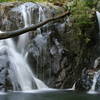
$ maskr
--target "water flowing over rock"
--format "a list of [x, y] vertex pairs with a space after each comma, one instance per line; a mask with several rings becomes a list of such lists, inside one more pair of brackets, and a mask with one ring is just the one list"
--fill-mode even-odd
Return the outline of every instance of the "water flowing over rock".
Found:
[[[19, 52], [25, 57], [34, 73], [39, 79], [43, 80], [46, 84], [50, 86], [50, 87], [63, 88], [63, 86], [62, 84], [66, 76], [65, 68], [66, 68], [69, 62], [68, 59], [69, 56], [70, 58], [73, 54], [70, 53], [69, 50], [65, 49], [62, 44], [62, 40], [60, 35], [63, 34], [66, 30], [65, 28], [66, 24], [66, 20], [62, 19], [55, 23], [53, 23], [53, 22], [43, 26], [42, 28], [38, 28], [35, 32], [31, 32], [28, 34], [22, 35], [13, 39], [14, 43], [15, 41], [15, 46], [18, 51], [17, 52]], [[6, 4], [1, 4], [1, 7], [4, 6], [3, 11], [0, 12], [1, 18], [1, 26], [0, 30], [5, 31], [9, 31], [18, 29], [23, 27], [27, 27], [27, 25], [34, 24], [34, 25], [45, 20], [50, 17], [52, 17], [59, 13], [64, 11], [63, 9], [59, 7], [53, 6], [50, 4], [45, 4], [33, 3], [29, 2], [29, 3], [20, 4], [20, 3], [13, 5], [13, 3], [9, 4], [10, 5], [6, 7]], [[21, 73], [16, 73], [19, 75], [15, 75], [14, 78], [15, 80], [10, 80], [10, 82], [15, 82], [10, 84], [15, 86], [16, 80], [16, 76], [18, 76], [21, 78], [21, 74]], [[39, 80], [36, 79], [35, 81], [42, 84]], [[19, 89], [19, 91], [21, 87], [18, 84], [17, 86]], [[7, 10], [8, 10], [7, 13], [5, 13], [3, 12]], [[20, 62], [22, 58], [23, 57], [21, 57]], [[22, 79], [22, 82], [24, 84]], [[40, 85], [37, 86], [40, 87]], [[10, 6], [11, 4], [11, 8]], [[18, 53], [17, 54], [18, 57]]]
[[[85, 91], [89, 91], [87, 92], [91, 94], [95, 93], [100, 92], [100, 57], [97, 57], [94, 62], [93, 67], [86, 69], [84, 68], [80, 79], [76, 82], [76, 86], [75, 86], [77, 90]], [[98, 11], [96, 12], [98, 23], [99, 31], [98, 34], [99, 32], [98, 36], [100, 37], [100, 13]], [[100, 44], [99, 42], [98, 46], [99, 48]], [[99, 41], [100, 43], [100, 40]]]
[[[94, 66], [92, 69], [83, 70], [82, 74], [81, 79], [76, 82], [76, 86], [75, 86], [77, 90], [85, 91], [89, 91], [87, 92], [91, 94], [92, 93], [100, 92], [100, 65], [99, 67], [100, 61], [97, 59], [99, 59], [98, 57], [95, 61]], [[96, 64], [96, 68], [95, 66]]]
[[[24, 91], [28, 91], [33, 89], [36, 88], [40, 89], [43, 88], [47, 88], [47, 86], [41, 81], [34, 76], [29, 67], [26, 60], [25, 60], [24, 56], [19, 53], [23, 53], [22, 54], [25, 52], [21, 52], [24, 50], [26, 45], [25, 42], [27, 43], [28, 34], [24, 34], [26, 35], [19, 36], [18, 43], [19, 44], [20, 42], [23, 47], [21, 48], [18, 44], [18, 49], [21, 49], [22, 51], [18, 52], [16, 47], [15, 46], [14, 41], [13, 39], [9, 39], [3, 40], [1, 42], [1, 47], [2, 51], [4, 48], [4, 53], [5, 51], [8, 53], [6, 53], [9, 61], [8, 62], [7, 68], [4, 68], [7, 70], [2, 74], [6, 75], [4, 76], [5, 80], [4, 78], [4, 83], [2, 84], [1, 82], [1, 85], [5, 86], [5, 91], [9, 90], [10, 89], [6, 89], [10, 86], [6, 86], [8, 82], [8, 77], [11, 85], [13, 85], [10, 87], [12, 87], [14, 91], [20, 90]], [[30, 6], [31, 4], [33, 8], [34, 6], [34, 4], [32, 3], [26, 3], [20, 6], [18, 7], [20, 8], [14, 8], [16, 9], [20, 9], [23, 19], [24, 19], [25, 27], [29, 26], [31, 23], [32, 22], [28, 19], [32, 19], [30, 15], [31, 15]], [[11, 27], [7, 27], [8, 30], [10, 30], [9, 28]], [[29, 7], [29, 9], [26, 8]], [[15, 11], [17, 10], [12, 10]], [[9, 21], [8, 19], [7, 21]], [[4, 31], [6, 31], [5, 29]], [[2, 31], [1, 32], [2, 34]], [[2, 66], [1, 67], [2, 69]]]
[[99, 33], [100, 31], [100, 13], [97, 11], [96, 13], [98, 21], [99, 27]]
[[[94, 62], [97, 57], [100, 56], [100, 45], [98, 35], [99, 37], [98, 31], [96, 27], [97, 24], [94, 17], [93, 21], [95, 21], [95, 25], [88, 28], [87, 27], [86, 36], [90, 38], [90, 42], [86, 44], [83, 43], [85, 39], [77, 39], [80, 37], [74, 34], [75, 29], [72, 24], [73, 22], [72, 16], [68, 16], [67, 18], [59, 20], [55, 22], [51, 22], [39, 28], [35, 31], [32, 31], [28, 33], [22, 35], [9, 40], [0, 40], [0, 90], [2, 91], [15, 90], [30, 90], [38, 88], [40, 89], [43, 88], [47, 88], [47, 86], [54, 88], [71, 88], [75, 82], [74, 88], [77, 90], [86, 91], [90, 90], [92, 85], [93, 85], [93, 77], [95, 81], [95, 72], [97, 72], [93, 70]], [[35, 3], [29, 2], [25, 3], [18, 2], [14, 3], [0, 3], [0, 32], [5, 31], [10, 31], [19, 29], [25, 27], [30, 26], [30, 24], [36, 25], [38, 23], [42, 22], [51, 17], [53, 17], [60, 13], [64, 12], [64, 9], [60, 7], [47, 3]], [[97, 90], [99, 90], [100, 84], [100, 80], [98, 75], [97, 81], [98, 81], [95, 85]], [[97, 14], [99, 14], [98, 11]], [[22, 66], [17, 66], [20, 65]], [[22, 78], [24, 77], [25, 79]]]

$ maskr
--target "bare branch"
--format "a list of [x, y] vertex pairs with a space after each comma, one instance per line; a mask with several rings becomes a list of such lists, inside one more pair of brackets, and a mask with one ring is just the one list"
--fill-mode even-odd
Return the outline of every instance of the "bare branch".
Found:
[[67, 12], [65, 12], [62, 14], [58, 16], [51, 18], [50, 18], [45, 21], [38, 24], [34, 26], [35, 25], [31, 25], [27, 27], [13, 31], [11, 31], [0, 33], [0, 40], [10, 38], [16, 37], [16, 36], [24, 34], [27, 32], [32, 31], [34, 31], [38, 28], [48, 23], [49, 22], [57, 20], [63, 18], [67, 15], [69, 14], [68, 10]]

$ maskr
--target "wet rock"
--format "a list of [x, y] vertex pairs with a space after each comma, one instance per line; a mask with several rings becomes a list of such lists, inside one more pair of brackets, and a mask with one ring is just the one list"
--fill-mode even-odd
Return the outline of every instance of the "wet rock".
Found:
[[97, 82], [95, 88], [96, 91], [100, 92], [100, 74], [97, 80]]
[[93, 83], [93, 81], [94, 71], [92, 70], [87, 70], [83, 72], [81, 78], [78, 80], [77, 81], [75, 87], [76, 90], [81, 91], [89, 91], [90, 90]]
[[[33, 32], [32, 30], [29, 34], [29, 38], [26, 42], [25, 40], [25, 45], [24, 47], [22, 46], [18, 47], [18, 44], [19, 37], [13, 38], [15, 39], [15, 43], [19, 50], [24, 48], [24, 53], [23, 54], [27, 59], [30, 66], [34, 73], [37, 77], [45, 82], [49, 87], [62, 88], [68, 88], [72, 87], [76, 80], [77, 81], [76, 88], [76, 89], [81, 90], [89, 90], [92, 83], [91, 78], [87, 77], [89, 76], [92, 77], [92, 75], [87, 75], [88, 73], [87, 71], [85, 72], [81, 75], [82, 71], [84, 68], [91, 69], [91, 66], [93, 66], [93, 63], [96, 57], [100, 55], [99, 51], [100, 51], [98, 40], [99, 42], [97, 28], [97, 23], [94, 17], [92, 21], [95, 22], [95, 25], [91, 26], [85, 30], [81, 30], [84, 31], [85, 37], [80, 36], [79, 31], [78, 32], [79, 35], [76, 35], [76, 30], [73, 26], [75, 19], [72, 18], [72, 16], [68, 16], [70, 17], [53, 22], [47, 24]], [[3, 4], [0, 4], [0, 8], [2, 8], [2, 10], [0, 10], [0, 30], [5, 31], [9, 31], [19, 29], [24, 27], [25, 26], [24, 19], [23, 20], [22, 12], [20, 12], [20, 7], [21, 7], [23, 3], [13, 3], [9, 4], [5, 3], [3, 8]], [[33, 7], [32, 5], [31, 10], [31, 24], [35, 25], [47, 19], [63, 12], [64, 12], [64, 9], [60, 7], [51, 5], [52, 4], [48, 4], [34, 3], [30, 2], [24, 4], [29, 5], [31, 4], [35, 6]], [[12, 89], [10, 81], [8, 85], [7, 84], [8, 89]], [[86, 37], [92, 40], [87, 43], [86, 42], [86, 41]], [[8, 80], [10, 80], [9, 77], [4, 77]], [[3, 86], [2, 83], [3, 83], [1, 80], [1, 87]], [[0, 71], [0, 77], [2, 77], [1, 73]], [[1, 67], [1, 69], [4, 68], [5, 70], [5, 67]]]
[[9, 60], [7, 56], [7, 53], [5, 48], [1, 48], [3, 49], [0, 49], [0, 91], [6, 91], [11, 89], [12, 87], [11, 82], [10, 84], [10, 79], [8, 79], [9, 75], [8, 76], [9, 64]]
[[[100, 61], [100, 57], [99, 57], [97, 58], [96, 59], [94, 63], [94, 67], [91, 69], [84, 69], [82, 73], [81, 78], [78, 80], [77, 81], [75, 85], [76, 90], [81, 91], [89, 91], [90, 89], [90, 92], [92, 88], [92, 91], [96, 91], [100, 92], [100, 66], [99, 68], [100, 64], [99, 66], [100, 62], [99, 59]], [[95, 85], [93, 88], [94, 83]]]
[[[64, 20], [60, 20], [58, 23], [54, 24], [53, 22], [49, 24], [45, 25], [41, 28], [34, 32], [30, 32], [29, 36], [29, 40], [27, 41], [26, 42], [24, 47], [25, 51], [23, 55], [26, 55], [28, 60], [28, 62], [36, 76], [38, 77], [47, 83], [49, 86], [57, 88], [59, 86], [57, 86], [55, 81], [53, 82], [54, 81], [52, 80], [60, 81], [61, 79], [58, 73], [61, 73], [61, 77], [65, 77], [65, 72], [63, 69], [68, 63], [67, 55], [64, 55], [65, 52], [61, 39], [60, 34], [63, 34], [65, 31], [65, 22], [63, 25]], [[0, 30], [5, 31], [9, 31], [16, 30], [25, 26], [24, 20], [22, 14], [22, 12], [20, 12], [20, 7], [22, 7], [21, 3], [3, 3], [5, 4], [0, 4], [0, 8], [2, 8], [2, 10], [0, 12]], [[61, 7], [53, 6], [50, 4], [44, 4], [34, 3], [28, 2], [30, 3], [25, 3], [26, 6], [32, 5], [31, 9], [31, 15], [30, 15], [32, 19], [31, 22], [32, 24], [36, 24], [56, 15], [64, 11]], [[9, 73], [12, 69], [11, 69], [13, 65], [9, 62], [8, 66], [3, 66], [6, 71], [6, 72], [3, 73], [7, 75], [5, 76], [3, 76], [4, 77], [4, 81], [2, 79], [2, 75], [1, 76], [1, 87], [3, 86], [2, 83], [3, 82], [5, 86], [3, 89], [9, 90], [13, 90], [13, 88], [12, 84], [16, 84], [16, 77], [13, 72]], [[18, 45], [17, 41], [19, 40], [19, 37], [16, 37], [15, 40], [15, 44]], [[54, 83], [51, 86], [50, 83]], [[20, 48], [18, 48], [19, 50], [20, 53]], [[9, 67], [9, 69], [5, 69]], [[0, 74], [2, 74], [2, 72], [1, 70], [1, 72]], [[13, 77], [11, 77], [12, 75], [13, 73]], [[8, 57], [7, 60], [9, 60]], [[59, 71], [62, 70], [64, 71]], [[7, 53], [9, 53], [8, 51]], [[0, 68], [2, 69], [2, 67]], [[59, 76], [59, 80], [58, 78]], [[57, 27], [58, 26], [60, 27]], [[64, 56], [64, 59], [63, 57]]]

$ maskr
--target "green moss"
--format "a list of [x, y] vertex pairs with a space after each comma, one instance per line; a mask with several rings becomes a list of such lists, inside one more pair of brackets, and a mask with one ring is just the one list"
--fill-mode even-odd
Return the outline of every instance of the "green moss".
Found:
[[85, 1], [87, 6], [91, 8], [95, 7], [97, 4], [99, 0], [90, 0], [92, 1], [88, 0], [83, 0]]
[[91, 40], [89, 37], [90, 32], [89, 34], [88, 31], [91, 27], [92, 26], [94, 25], [93, 16], [94, 18], [94, 8], [90, 8], [93, 7], [95, 3], [94, 4], [94, 0], [90, 0], [92, 1], [90, 3], [89, 0], [74, 0], [72, 1], [66, 4], [68, 5], [64, 7], [68, 8], [66, 9], [70, 9], [71, 13], [71, 16], [69, 16], [73, 19], [72, 22], [73, 38], [72, 36], [74, 42], [75, 41], [80, 41], [83, 45], [85, 44], [87, 45]]
[[91, 12], [92, 12], [91, 8], [87, 6], [86, 2], [82, 0], [78, 0], [78, 3], [77, 1], [76, 5], [73, 6], [71, 10], [72, 12], [72, 16], [74, 17], [75, 21], [75, 25], [77, 25], [77, 27], [84, 28], [90, 26], [92, 23], [91, 19], [93, 16]]

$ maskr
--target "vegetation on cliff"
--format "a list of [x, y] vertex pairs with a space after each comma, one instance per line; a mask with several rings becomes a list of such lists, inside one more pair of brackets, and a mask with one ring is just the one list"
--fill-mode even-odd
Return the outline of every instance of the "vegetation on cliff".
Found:
[[97, 3], [98, 5], [99, 0], [73, 0], [64, 4], [64, 8], [67, 10], [70, 10], [71, 13], [68, 20], [70, 24], [67, 27], [67, 31], [65, 35], [63, 37], [64, 44], [65, 48], [69, 49], [77, 55], [74, 59], [75, 64], [70, 67], [73, 68], [74, 71], [73, 72], [75, 76], [75, 78], [72, 74], [72, 78], [73, 76], [76, 81], [81, 76], [82, 70], [86, 68], [90, 68], [93, 67], [93, 63], [95, 58], [98, 57], [98, 53], [96, 52], [98, 49], [98, 31], [96, 16], [96, 11], [100, 9], [97, 8]]
[[[67, 75], [65, 76], [66, 80], [64, 82], [64, 86], [63, 84], [62, 88], [69, 86], [67, 85], [71, 83], [74, 84], [69, 80], [76, 80], [81, 77], [80, 76], [83, 69], [86, 68], [90, 67], [92, 63], [97, 56], [97, 54], [95, 50], [97, 50], [96, 46], [97, 44], [97, 39], [96, 39], [98, 31], [96, 25], [97, 23], [95, 13], [97, 9], [97, 7], [99, 0], [20, 0], [20, 1], [24, 1], [41, 2], [47, 1], [53, 3], [55, 5], [61, 6], [66, 9], [64, 10], [69, 10], [71, 12], [70, 16], [66, 17], [68, 18], [66, 22], [66, 32], [63, 34], [59, 34], [62, 35], [63, 45], [66, 51], [67, 49], [77, 55], [72, 57], [70, 57], [68, 58], [69, 62], [69, 65], [68, 64], [67, 67], [69, 66], [70, 71], [70, 73], [68, 73], [69, 71], [66, 70]], [[0, 0], [0, 2], [13, 1], [17, 1], [19, 0]], [[66, 82], [69, 81], [69, 83]]]

